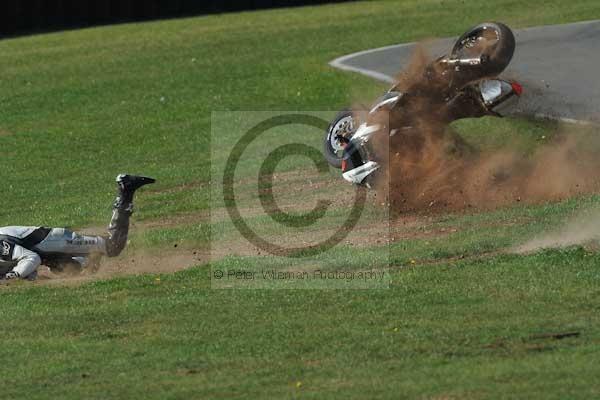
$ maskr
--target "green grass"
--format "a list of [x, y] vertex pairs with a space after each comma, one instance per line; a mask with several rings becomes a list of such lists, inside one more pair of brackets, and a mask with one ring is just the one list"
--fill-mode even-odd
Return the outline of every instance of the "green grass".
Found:
[[[362, 398], [366, 392], [370, 398], [425, 397], [487, 398], [500, 397], [588, 398], [597, 396], [598, 310], [592, 299], [598, 295], [598, 255], [576, 250], [547, 252], [527, 257], [503, 256], [485, 260], [404, 269], [394, 272], [392, 290], [321, 291], [301, 290], [209, 290], [207, 271], [198, 269], [158, 278], [148, 276], [101, 282], [73, 288], [24, 288], [3, 293], [4, 372], [20, 379], [3, 389], [3, 397], [55, 398], [108, 397], [194, 398], [275, 397]], [[581, 336], [559, 340], [533, 338], [537, 334], [577, 331]]]
[[[389, 268], [390, 290], [211, 290], [210, 267], [205, 265], [175, 274], [134, 276], [65, 287], [33, 286], [25, 282], [2, 290], [0, 373], [5, 378], [0, 398], [424, 398], [598, 398], [599, 325], [597, 304], [600, 254], [581, 248], [545, 251], [525, 256], [502, 254], [502, 250], [559, 225], [565, 219], [600, 202], [595, 194], [561, 202], [423, 217], [417, 225], [399, 228], [410, 237], [388, 247], [372, 244], [364, 248], [347, 245], [331, 250], [324, 266], [331, 268], [342, 262], [350, 268]], [[246, 110], [335, 110], [359, 100], [367, 102], [385, 87], [364, 77], [334, 70], [326, 65], [333, 57], [367, 48], [430, 37], [455, 35], [482, 19], [500, 20], [516, 27], [600, 18], [600, 7], [595, 0], [528, 2], [520, 1], [476, 2], [417, 0], [396, 2], [368, 2], [234, 14], [97, 28], [0, 41], [0, 142], [4, 189], [0, 224], [91, 226], [106, 222], [114, 189], [112, 179], [119, 171], [143, 172], [158, 177], [157, 186], [140, 194], [135, 219], [156, 226], [133, 233], [132, 247], [159, 251], [174, 242], [206, 247], [210, 222], [214, 240], [225, 241], [236, 234], [222, 209], [211, 209], [211, 112]], [[532, 121], [484, 119], [456, 124], [458, 132], [478, 147], [494, 149], [513, 142], [526, 154], [559, 128], [555, 124]], [[232, 255], [214, 263], [213, 268], [259, 269], [287, 260]], [[311, 196], [338, 194], [339, 176], [332, 173], [315, 178], [322, 189]], [[263, 216], [251, 214], [249, 220], [266, 234], [282, 234]], [[336, 209], [312, 229], [330, 229], [344, 212]], [[536, 334], [576, 331], [581, 335], [562, 339], [539, 339]], [[365, 214], [366, 222], [381, 221], [381, 213], [371, 206]], [[232, 132], [216, 145], [234, 143], [238, 137]], [[283, 191], [282, 200], [293, 200], [299, 193]], [[289, 161], [280, 173], [293, 172], [295, 164]], [[214, 156], [223, 161], [227, 155], [216, 147]], [[291, 177], [288, 183], [305, 183], [305, 177]], [[179, 224], [160, 224], [176, 217]], [[248, 195], [240, 201], [251, 208]]]

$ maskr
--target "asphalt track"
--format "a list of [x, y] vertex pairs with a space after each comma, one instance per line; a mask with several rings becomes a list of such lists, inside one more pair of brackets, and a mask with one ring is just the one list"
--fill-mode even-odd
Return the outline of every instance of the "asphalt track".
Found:
[[[514, 30], [517, 43], [514, 57], [510, 65], [501, 76], [519, 81], [524, 87], [524, 93], [516, 106], [511, 113], [571, 121], [600, 123], [600, 20], [560, 25], [545, 26]], [[393, 78], [409, 61], [416, 43], [408, 43], [367, 50], [337, 58], [330, 63], [333, 67], [360, 73], [385, 82], [393, 82]], [[426, 44], [430, 55], [435, 56], [448, 52], [456, 38], [449, 38], [434, 41]]]

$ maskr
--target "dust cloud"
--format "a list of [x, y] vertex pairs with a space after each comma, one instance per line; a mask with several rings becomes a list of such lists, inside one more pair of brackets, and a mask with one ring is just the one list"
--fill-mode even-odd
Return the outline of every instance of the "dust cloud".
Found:
[[588, 243], [600, 241], [600, 209], [595, 209], [585, 210], [565, 223], [563, 227], [551, 232], [543, 233], [523, 244], [513, 248], [510, 252], [520, 254], [528, 253], [543, 249], [552, 248], [559, 248], [577, 245], [583, 245]]
[[502, 150], [491, 152], [480, 151], [467, 143], [449, 127], [444, 119], [442, 103], [431, 101], [427, 95], [445, 83], [422, 73], [431, 61], [421, 46], [413, 57], [411, 64], [398, 77], [395, 88], [403, 92], [425, 94], [416, 96], [404, 105], [402, 111], [381, 117], [390, 119], [390, 126], [411, 126], [400, 130], [395, 135], [374, 141], [372, 145], [375, 153], [383, 166], [383, 177], [376, 186], [379, 198], [385, 198], [393, 214], [400, 215], [407, 212], [455, 210], [469, 208], [487, 209], [518, 202], [533, 203], [559, 200], [579, 194], [597, 191], [600, 186], [600, 135], [594, 133], [583, 135], [557, 132], [550, 141], [540, 146], [532, 153], [526, 154], [507, 143]]

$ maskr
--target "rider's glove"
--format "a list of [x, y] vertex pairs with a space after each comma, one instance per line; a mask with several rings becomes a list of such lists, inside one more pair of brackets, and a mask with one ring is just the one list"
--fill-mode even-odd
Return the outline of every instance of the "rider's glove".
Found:
[[14, 271], [11, 271], [5, 274], [4, 279], [9, 280], [16, 279], [20, 278], [20, 274], [19, 273]]

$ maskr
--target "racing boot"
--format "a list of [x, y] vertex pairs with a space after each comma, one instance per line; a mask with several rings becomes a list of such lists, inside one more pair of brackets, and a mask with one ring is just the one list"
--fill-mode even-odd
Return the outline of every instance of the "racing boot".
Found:
[[132, 175], [124, 174], [119, 174], [116, 179], [119, 189], [119, 196], [116, 201], [120, 200], [127, 203], [132, 203], [134, 194], [136, 190], [145, 185], [154, 183], [155, 179], [148, 177]]
[[123, 174], [119, 174], [116, 179], [118, 186], [118, 194], [113, 205], [113, 214], [108, 229], [109, 234], [106, 243], [106, 252], [109, 257], [113, 257], [119, 255], [126, 245], [128, 234], [130, 217], [133, 212], [133, 198], [136, 190], [145, 185], [154, 183], [155, 179], [147, 177]]

